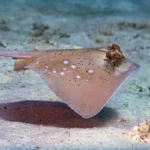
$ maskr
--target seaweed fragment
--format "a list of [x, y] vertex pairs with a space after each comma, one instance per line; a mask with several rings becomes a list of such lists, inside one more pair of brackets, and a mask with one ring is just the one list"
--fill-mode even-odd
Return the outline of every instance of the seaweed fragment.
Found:
[[123, 21], [123, 22], [118, 23], [119, 27], [128, 28], [132, 28], [141, 30], [142, 29], [149, 29], [150, 28], [150, 24], [145, 23], [141, 24], [132, 22], [127, 22]]
[[41, 24], [33, 23], [32, 28], [34, 31], [32, 34], [32, 36], [38, 37], [42, 35], [43, 35], [44, 31], [49, 29], [49, 26], [47, 25]]
[[123, 53], [121, 52], [120, 48], [117, 44], [113, 44], [109, 46], [108, 45], [108, 50], [110, 50], [106, 53], [106, 57], [105, 61], [107, 62], [107, 66], [111, 66], [112, 71], [113, 70], [117, 67], [120, 66], [124, 59]]

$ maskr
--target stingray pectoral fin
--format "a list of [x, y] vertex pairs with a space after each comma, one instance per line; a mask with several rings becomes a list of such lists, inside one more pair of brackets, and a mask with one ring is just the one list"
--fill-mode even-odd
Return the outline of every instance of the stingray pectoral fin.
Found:
[[[114, 73], [109, 76], [102, 71], [101, 72], [102, 79], [89, 82], [87, 84], [83, 81], [81, 84], [80, 82], [80, 87], [77, 87], [76, 85], [76, 89], [72, 90], [71, 91], [71, 86], [68, 91], [68, 92], [63, 91], [64, 93], [64, 97], [62, 97], [62, 99], [66, 99], [67, 96], [68, 100], [66, 103], [77, 113], [84, 118], [90, 118], [94, 116], [99, 112], [100, 112], [105, 105], [111, 98], [113, 95], [130, 75], [133, 74], [138, 67], [136, 64], [133, 64], [128, 62], [128, 63], [123, 64], [122, 69], [123, 71], [123, 68], [128, 66], [128, 69], [127, 71], [125, 68], [126, 71], [116, 75], [115, 73]], [[130, 68], [128, 65], [130, 64]]]
[[70, 72], [66, 72], [66, 76], [62, 77], [58, 76], [60, 75], [55, 75], [51, 73], [46, 73], [42, 72], [40, 73], [45, 80], [46, 82], [53, 91], [59, 97], [72, 109], [78, 114], [84, 118], [90, 118], [97, 114], [105, 105], [111, 97], [115, 92], [124, 82], [138, 67], [137, 65], [127, 60], [113, 72], [109, 74], [101, 68], [97, 73], [101, 78], [97, 78], [94, 80], [89, 80], [88, 82], [83, 78], [84, 79], [81, 78], [74, 83], [74, 81], [68, 79], [72, 79], [73, 74]]

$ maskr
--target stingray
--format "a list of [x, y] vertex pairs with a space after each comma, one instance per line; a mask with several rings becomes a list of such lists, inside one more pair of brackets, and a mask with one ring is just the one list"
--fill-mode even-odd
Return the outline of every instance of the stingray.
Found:
[[15, 60], [14, 71], [23, 71], [29, 69], [31, 69], [38, 73], [44, 79], [47, 84], [56, 95], [73, 110], [78, 114], [84, 118], [90, 118], [94, 116], [99, 112], [100, 112], [105, 105], [111, 98], [112, 96], [128, 77], [132, 75], [140, 66], [136, 64], [124, 57], [122, 52], [117, 44], [113, 44], [107, 47], [97, 48], [69, 49], [56, 50], [38, 51], [23, 51], [25, 52], [17, 51], [0, 51], [0, 56], [11, 57]]

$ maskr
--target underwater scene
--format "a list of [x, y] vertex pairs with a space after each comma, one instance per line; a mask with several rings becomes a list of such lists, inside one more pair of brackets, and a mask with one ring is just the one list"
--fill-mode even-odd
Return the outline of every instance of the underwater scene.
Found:
[[0, 0], [0, 150], [117, 150], [150, 150], [150, 0]]

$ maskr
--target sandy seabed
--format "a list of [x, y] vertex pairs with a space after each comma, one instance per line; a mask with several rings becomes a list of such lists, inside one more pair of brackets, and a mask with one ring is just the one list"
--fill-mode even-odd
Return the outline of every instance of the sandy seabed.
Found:
[[48, 14], [42, 11], [38, 11], [34, 9], [29, 8], [24, 12], [8, 10], [0, 14], [0, 50], [41, 50], [69, 48], [90, 47], [99, 47], [114, 43], [119, 44], [125, 56], [134, 62], [140, 65], [140, 70], [131, 77], [126, 82], [113, 97], [100, 113], [91, 119], [85, 120], [80, 117], [58, 99], [39, 76], [34, 72], [29, 70], [24, 72], [17, 73], [13, 71], [14, 59], [0, 57], [0, 149], [29, 149], [42, 150], [47, 149], [51, 150], [56, 149], [71, 149], [108, 150], [112, 149], [127, 150], [150, 150], [150, 142], [140, 142], [123, 133], [131, 130], [137, 124], [146, 120], [150, 121], [150, 23], [149, 16], [125, 16], [123, 17], [118, 15], [84, 16]]

